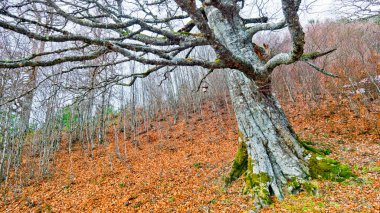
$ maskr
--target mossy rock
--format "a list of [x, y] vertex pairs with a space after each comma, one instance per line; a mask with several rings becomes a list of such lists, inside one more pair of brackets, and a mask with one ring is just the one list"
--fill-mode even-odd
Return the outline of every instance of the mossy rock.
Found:
[[325, 156], [313, 153], [312, 155], [311, 153], [311, 157], [309, 160], [309, 168], [310, 176], [315, 179], [322, 179], [335, 181], [340, 182], [352, 177], [356, 177], [356, 175], [352, 173], [351, 169], [346, 165], [344, 165], [335, 160], [325, 157]]
[[331, 149], [320, 149], [310, 146], [316, 144], [310, 141], [305, 141], [299, 140], [300, 144], [305, 148], [305, 156], [309, 156], [308, 165], [309, 163], [309, 171], [311, 178], [316, 179], [322, 179], [340, 182], [352, 177], [357, 177], [351, 170], [349, 166], [342, 164], [337, 161], [325, 156], [331, 153]]

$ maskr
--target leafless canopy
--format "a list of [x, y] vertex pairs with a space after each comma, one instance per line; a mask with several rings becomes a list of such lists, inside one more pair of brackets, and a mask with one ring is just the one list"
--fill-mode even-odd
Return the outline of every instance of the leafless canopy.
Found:
[[[129, 78], [131, 83], [138, 78], [144, 77], [166, 66], [198, 66], [209, 69], [231, 68], [240, 70], [253, 80], [266, 79], [275, 67], [282, 64], [289, 64], [301, 59], [304, 45], [304, 35], [297, 12], [302, 0], [282, 0], [282, 9], [283, 15], [278, 20], [270, 20], [267, 16], [261, 15], [260, 8], [257, 13], [250, 12], [248, 17], [243, 17], [240, 12], [253, 5], [257, 5], [257, 1], [225, 0], [207, 0], [203, 1], [187, 0], [163, 0], [145, 1], [133, 0], [129, 1], [117, 0], [72, 0], [5, 0], [0, 3], [0, 27], [23, 35], [31, 39], [52, 44], [56, 43], [51, 50], [30, 55], [24, 58], [12, 58], [0, 60], [0, 68], [41, 67], [51, 66], [69, 62], [90, 61], [105, 55], [116, 55], [117, 60], [72, 68], [81, 69], [91, 66], [108, 66], [133, 61], [152, 66], [143, 72], [117, 77], [124, 79]], [[252, 36], [261, 31], [281, 29], [286, 27], [290, 31], [292, 43], [292, 49], [286, 53], [280, 53], [271, 57], [267, 60], [261, 60], [258, 53], [254, 51], [256, 44], [252, 44]], [[217, 59], [201, 57], [190, 53], [200, 46], [211, 46], [216, 53]]]
[[380, 15], [380, 1], [374, 0], [340, 0], [340, 9], [344, 14], [350, 18], [368, 18], [375, 17]]

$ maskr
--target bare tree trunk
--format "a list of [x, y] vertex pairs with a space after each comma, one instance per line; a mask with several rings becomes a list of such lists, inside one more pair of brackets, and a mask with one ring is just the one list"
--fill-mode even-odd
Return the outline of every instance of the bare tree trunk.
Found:
[[8, 136], [10, 124], [10, 111], [8, 108], [7, 111], [5, 114], [4, 118], [5, 122], [3, 126], [2, 124], [0, 127], [5, 130], [2, 132], [0, 132], [1, 133], [0, 137], [1, 135], [0, 141], [3, 146], [2, 148], [2, 152], [0, 164], [0, 183], [8, 177], [4, 174], [4, 163], [6, 158], [7, 152], [8, 151], [8, 155], [10, 155], [10, 150], [7, 150], [8, 148], [9, 136]]
[[[34, 92], [29, 92], [26, 96], [25, 94], [25, 99], [23, 103], [23, 106], [21, 114], [22, 130], [21, 128], [22, 133], [24, 133], [28, 130], [29, 126], [29, 123], [32, 109], [32, 105], [34, 96]], [[28, 89], [33, 88], [36, 86], [37, 67], [32, 67], [28, 74], [28, 84], [27, 82]]]
[[105, 142], [105, 129], [106, 127], [105, 122], [106, 118], [104, 117], [108, 116], [104, 114], [106, 114], [106, 95], [107, 89], [104, 90], [106, 91], [103, 91], [101, 98], [100, 114], [100, 118], [99, 125], [100, 125], [99, 130], [99, 138], [98, 143], [100, 144], [104, 144]]
[[130, 105], [131, 115], [131, 129], [133, 132], [133, 140], [136, 140], [137, 128], [136, 108], [136, 100], [135, 93], [136, 89], [135, 88], [135, 84], [131, 86], [130, 99], [131, 107]]
[[[284, 199], [284, 186], [286, 186], [289, 180], [295, 179], [304, 179], [308, 177], [309, 171], [307, 164], [304, 158], [304, 150], [298, 141], [296, 136], [289, 123], [275, 96], [271, 94], [270, 87], [265, 91], [260, 91], [255, 84], [241, 73], [236, 71], [231, 71], [228, 78], [229, 87], [235, 113], [239, 129], [239, 136], [240, 148], [231, 171], [230, 175], [227, 180], [227, 184], [246, 172], [246, 184], [244, 192], [255, 195], [255, 206], [263, 206], [270, 203], [270, 195], [274, 195], [280, 199]], [[292, 193], [292, 188], [289, 192]]]
[[[34, 95], [34, 91], [31, 91], [25, 95], [24, 101], [22, 105], [21, 121], [22, 123], [22, 133], [25, 133], [29, 128], [29, 123], [32, 110], [32, 107]], [[31, 89], [35, 87], [36, 87], [37, 81], [37, 72], [38, 68], [36, 67], [31, 67], [31, 68], [27, 73], [27, 78], [28, 80], [27, 85], [27, 89]], [[45, 51], [45, 42], [39, 42], [33, 39], [32, 44], [32, 50], [33, 54], [37, 54]], [[40, 23], [42, 18], [40, 13], [35, 13], [36, 17]], [[50, 25], [51, 24], [52, 18], [50, 15], [48, 19]], [[41, 28], [37, 27], [36, 31], [38, 32], [42, 30]], [[36, 6], [36, 5], [33, 4], [32, 6], [35, 10]], [[40, 59], [40, 57], [36, 57], [36, 60]]]

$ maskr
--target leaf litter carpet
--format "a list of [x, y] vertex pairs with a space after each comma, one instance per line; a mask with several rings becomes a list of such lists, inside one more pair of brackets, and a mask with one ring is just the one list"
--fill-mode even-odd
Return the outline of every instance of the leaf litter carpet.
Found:
[[[7, 203], [1, 202], [0, 212], [243, 212], [249, 210], [252, 203], [251, 198], [240, 193], [245, 180], [241, 178], [230, 187], [224, 190], [222, 176], [228, 172], [237, 148], [237, 128], [231, 107], [223, 107], [213, 111], [210, 105], [205, 105], [201, 113], [192, 114], [187, 124], [182, 118], [173, 126], [173, 119], [169, 116], [152, 123], [150, 130], [138, 136], [139, 146], [132, 144], [131, 139], [123, 140], [123, 133], [118, 134], [119, 151], [116, 151], [114, 133], [110, 130], [107, 144], [97, 146], [94, 150], [84, 149], [77, 142], [73, 147], [71, 153], [68, 152], [67, 144], [62, 146], [54, 158], [54, 166], [50, 176], [33, 180], [15, 197], [12, 192], [8, 192]], [[305, 104], [283, 106], [295, 130], [303, 140], [313, 141], [319, 147], [331, 150], [330, 157], [350, 165], [359, 178], [340, 183], [315, 180], [319, 188], [318, 196], [307, 195], [304, 191], [297, 195], [291, 195], [281, 202], [275, 200], [272, 205], [262, 210], [262, 212], [380, 212], [380, 206], [380, 114], [378, 102], [372, 103], [375, 110], [362, 112], [358, 115], [347, 107], [347, 103], [338, 104], [327, 101], [317, 109], [313, 110], [308, 109]]]

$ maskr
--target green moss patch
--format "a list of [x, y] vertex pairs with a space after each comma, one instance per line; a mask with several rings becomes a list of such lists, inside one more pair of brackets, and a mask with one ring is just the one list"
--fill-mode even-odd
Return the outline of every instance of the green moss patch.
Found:
[[315, 51], [315, 52], [302, 53], [304, 54], [301, 56], [301, 60], [311, 60], [315, 59], [319, 54], [320, 56], [320, 52]]
[[340, 182], [352, 177], [356, 177], [356, 175], [352, 173], [351, 169], [346, 165], [340, 164], [339, 162], [321, 155], [313, 153], [310, 158], [309, 161], [309, 169], [310, 175], [312, 178], [330, 180]]
[[331, 149], [320, 149], [313, 147], [314, 143], [309, 141], [303, 141], [299, 140], [300, 144], [305, 148], [305, 155], [310, 155], [309, 164], [309, 168], [310, 176], [315, 179], [322, 179], [340, 182], [352, 177], [357, 177], [352, 172], [348, 165], [344, 165], [335, 160], [331, 159], [325, 156], [331, 153]]
[[265, 173], [253, 174], [251, 171], [253, 170], [247, 170], [247, 173], [245, 179], [245, 186], [243, 190], [244, 195], [245, 194], [250, 194], [254, 196], [255, 196], [256, 201], [255, 202], [255, 206], [259, 206], [270, 205], [272, 202], [268, 188], [268, 182], [270, 182], [270, 177]]
[[239, 135], [240, 138], [238, 150], [235, 157], [234, 161], [229, 174], [228, 173], [228, 177], [225, 178], [225, 185], [227, 186], [231, 184], [232, 182], [236, 180], [247, 171], [248, 156], [247, 147], [247, 146], [243, 139], [240, 137], [244, 137]]
[[317, 185], [311, 182], [304, 179], [301, 179], [296, 177], [292, 177], [288, 182], [288, 192], [291, 194], [296, 194], [302, 191], [306, 191], [308, 194], [312, 195], [316, 195], [317, 193]]
[[255, 206], [258, 207], [268, 205], [270, 205], [272, 202], [268, 188], [268, 183], [271, 180], [268, 174], [262, 172], [257, 174], [252, 173], [253, 169], [253, 163], [251, 159], [252, 158], [248, 158], [247, 166], [248, 166], [245, 178], [245, 186], [243, 189], [243, 193], [253, 195], [255, 199]]
[[311, 152], [314, 153], [321, 155], [327, 155], [331, 154], [331, 150], [329, 148], [325, 149], [321, 149], [313, 147], [314, 144], [315, 146], [315, 143], [310, 141], [300, 141], [302, 140], [299, 141], [300, 143], [306, 150]]

